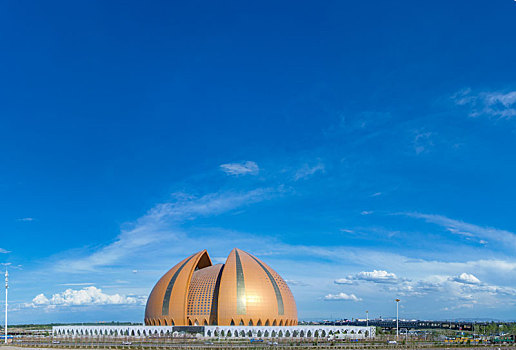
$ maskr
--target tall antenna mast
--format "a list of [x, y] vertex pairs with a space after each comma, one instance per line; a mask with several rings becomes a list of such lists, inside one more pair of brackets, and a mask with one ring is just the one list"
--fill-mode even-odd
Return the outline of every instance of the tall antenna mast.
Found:
[[7, 323], [8, 309], [8, 272], [6, 268], [5, 277], [5, 292], [6, 290], [5, 297], [5, 340], [4, 338], [6, 345], [7, 343], [8, 327]]

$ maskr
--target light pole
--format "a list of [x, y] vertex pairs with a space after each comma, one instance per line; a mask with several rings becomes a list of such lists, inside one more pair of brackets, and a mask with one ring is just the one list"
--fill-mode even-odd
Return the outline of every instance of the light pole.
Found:
[[7, 322], [7, 318], [8, 312], [7, 314], [8, 306], [8, 272], [6, 268], [5, 277], [5, 338], [4, 340], [6, 345], [7, 343], [8, 327]]
[[366, 309], [366, 327], [368, 327], [368, 312]]
[[398, 307], [400, 299], [395, 299], [396, 303], [396, 313], [396, 339], [398, 342], [399, 330], [399, 318]]

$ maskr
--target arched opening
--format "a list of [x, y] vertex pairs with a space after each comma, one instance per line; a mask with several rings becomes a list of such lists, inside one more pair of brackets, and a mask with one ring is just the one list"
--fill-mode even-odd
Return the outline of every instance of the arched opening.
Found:
[[253, 326], [253, 324], [252, 320], [249, 320], [248, 326]]
[[269, 336], [269, 331], [267, 330], [265, 330], [264, 335], [264, 337], [268, 338]]
[[281, 337], [279, 338], [283, 337], [283, 333], [281, 329], [278, 334], [278, 337]]
[[240, 326], [243, 326], [244, 324], [244, 322], [242, 318], [239, 323]]
[[262, 337], [262, 331], [260, 330], [258, 330], [257, 335], [258, 337]]
[[290, 337], [291, 335], [290, 331], [288, 329], [285, 333], [285, 337]]
[[283, 326], [283, 320], [280, 320], [279, 325], [279, 326]]
[[252, 333], [250, 329], [247, 334], [249, 336], [247, 337], [252, 337]]
[[233, 326], [235, 325], [235, 323], [233, 319], [232, 318], [230, 325]]
[[268, 319], [267, 319], [265, 323], [265, 326], [270, 326], [270, 323]]
[[228, 331], [226, 336], [229, 337], [233, 336], [232, 335], [231, 331]]
[[225, 333], [223, 329], [221, 332], [221, 336], [224, 337], [225, 335]]
[[307, 335], [308, 338], [311, 338], [312, 336], [312, 334], [310, 330], [308, 330]]
[[276, 331], [274, 329], [271, 334], [271, 335], [274, 339], [277, 335]]
[[257, 323], [257, 326], [262, 326], [262, 323], [260, 319], [259, 319]]
[[305, 335], [304, 331], [302, 330], [301, 330], [299, 335], [300, 337], [304, 337]]
[[171, 322], [171, 326], [174, 326], [175, 324], [172, 318]]
[[158, 319], [158, 325], [161, 326], [161, 320]]
[[299, 334], [300, 333], [296, 330], [294, 330], [292, 334], [292, 336], [297, 338]]
[[208, 329], [207, 333], [208, 337], [211, 337], [211, 333], [212, 334], [210, 329], [209, 331]]
[[188, 323], [189, 324], [187, 325], [192, 326], [192, 322], [189, 318]]
[[369, 331], [366, 330], [365, 333], [365, 337], [369, 337]]
[[195, 326], [199, 326], [199, 321], [196, 319], [195, 318], [194, 325]]
[[240, 331], [240, 336], [243, 337], [245, 337], [245, 331], [243, 330]]
[[204, 319], [203, 325], [206, 326], [208, 325], [208, 323], [206, 319]]
[[321, 333], [321, 337], [324, 337], [322, 338], [326, 337], [326, 332], [323, 330]]
[[164, 325], [167, 326], [168, 324], [167, 325], [167, 320], [165, 318], [164, 322]]
[[275, 320], [273, 320], [273, 324], [271, 325], [276, 326], [277, 326], [277, 321]]

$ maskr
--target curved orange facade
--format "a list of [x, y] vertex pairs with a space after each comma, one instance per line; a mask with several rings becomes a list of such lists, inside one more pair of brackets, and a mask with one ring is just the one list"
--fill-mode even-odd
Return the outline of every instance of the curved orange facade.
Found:
[[180, 262], [165, 274], [154, 287], [148, 299], [145, 314], [145, 324], [150, 325], [271, 325], [297, 325], [297, 310], [294, 298], [287, 284], [274, 270], [253, 255], [238, 249], [233, 249], [224, 264], [213, 265], [206, 250], [194, 254]]

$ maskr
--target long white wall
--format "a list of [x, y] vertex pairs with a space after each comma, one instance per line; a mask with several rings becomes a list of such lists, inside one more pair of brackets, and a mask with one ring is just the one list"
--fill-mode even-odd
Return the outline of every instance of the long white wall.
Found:
[[338, 334], [337, 338], [362, 339], [375, 337], [376, 327], [342, 326], [322, 326], [310, 325], [304, 326], [300, 325], [296, 326], [205, 326], [191, 327], [157, 326], [145, 326], [53, 326], [53, 337], [111, 337], [115, 338], [126, 337], [179, 337], [187, 328], [189, 333], [197, 334], [197, 336], [209, 338], [325, 338], [329, 336]]
[[375, 336], [376, 328], [372, 327], [344, 326], [331, 326], [300, 325], [296, 326], [209, 326], [205, 326], [204, 337], [220, 337], [241, 338], [245, 337], [254, 338], [323, 338], [333, 335], [338, 334], [340, 338], [359, 339], [371, 338]]

